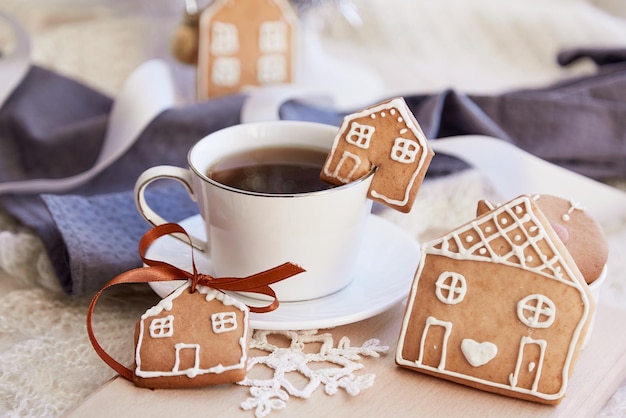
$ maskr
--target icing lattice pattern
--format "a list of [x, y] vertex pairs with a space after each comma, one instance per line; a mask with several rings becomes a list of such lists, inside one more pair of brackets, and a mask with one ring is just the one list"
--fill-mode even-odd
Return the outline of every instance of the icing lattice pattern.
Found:
[[533, 212], [530, 198], [523, 196], [495, 209], [487, 214], [455, 230], [436, 241], [425, 252], [447, 256], [451, 258], [493, 262], [517, 267], [560, 280], [564, 280], [564, 267], [560, 257], [545, 229], [538, 218]]

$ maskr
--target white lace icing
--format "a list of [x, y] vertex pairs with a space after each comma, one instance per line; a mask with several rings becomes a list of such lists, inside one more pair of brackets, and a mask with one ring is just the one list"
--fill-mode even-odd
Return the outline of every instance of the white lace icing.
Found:
[[[247, 377], [237, 384], [250, 387], [250, 397], [240, 405], [245, 410], [254, 409], [256, 418], [263, 418], [274, 410], [284, 409], [290, 396], [308, 399], [318, 387], [323, 386], [326, 394], [333, 395], [341, 388], [351, 395], [356, 395], [373, 385], [375, 376], [370, 374], [356, 376], [355, 373], [365, 367], [359, 361], [362, 356], [378, 358], [381, 353], [386, 353], [390, 347], [380, 345], [379, 341], [374, 339], [368, 340], [359, 347], [351, 347], [349, 338], [343, 337], [334, 347], [334, 339], [331, 333], [318, 334], [316, 330], [306, 331], [265, 331], [257, 330], [253, 335], [249, 346], [269, 353], [265, 356], [251, 357], [248, 361], [248, 371], [259, 365], [266, 366], [273, 370], [273, 376], [268, 379], [254, 379]], [[267, 338], [273, 335], [282, 335], [290, 340], [288, 347], [280, 347], [271, 343]], [[288, 372], [294, 372], [308, 381], [304, 387], [296, 386], [288, 379]], [[320, 345], [319, 350], [313, 353], [305, 352], [306, 344]], [[314, 363], [321, 367], [310, 367]]]

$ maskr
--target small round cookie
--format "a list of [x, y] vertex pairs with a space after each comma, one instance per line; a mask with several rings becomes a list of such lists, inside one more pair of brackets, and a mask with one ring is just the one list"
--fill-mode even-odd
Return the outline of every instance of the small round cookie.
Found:
[[601, 227], [595, 219], [591, 217], [579, 203], [552, 195], [543, 194], [533, 196], [535, 202], [550, 222], [555, 231], [559, 236], [572, 256], [588, 284], [600, 277], [608, 258], [608, 243]]

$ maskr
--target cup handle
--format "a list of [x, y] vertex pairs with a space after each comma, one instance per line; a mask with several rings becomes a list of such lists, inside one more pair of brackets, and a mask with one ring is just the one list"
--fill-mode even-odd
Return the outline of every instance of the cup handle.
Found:
[[[193, 189], [191, 172], [187, 169], [174, 166], [162, 165], [149, 168], [142, 173], [138, 178], [135, 184], [134, 193], [135, 204], [139, 212], [145, 219], [149, 223], [154, 226], [162, 225], [169, 222], [154, 211], [149, 205], [145, 197], [145, 190], [152, 182], [161, 179], [167, 179], [176, 180], [184, 186], [188, 193], [191, 199], [196, 203], [197, 197]], [[191, 243], [193, 247], [202, 251], [208, 250], [208, 242], [199, 239], [190, 235]], [[176, 238], [189, 245], [189, 238], [181, 234], [171, 234]]]

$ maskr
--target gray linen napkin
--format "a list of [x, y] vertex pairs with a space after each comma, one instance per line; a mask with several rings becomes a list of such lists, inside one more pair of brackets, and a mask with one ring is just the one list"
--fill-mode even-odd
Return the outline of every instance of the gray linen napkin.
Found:
[[[33, 229], [41, 238], [63, 289], [69, 294], [79, 295], [95, 292], [119, 273], [141, 265], [137, 250], [138, 241], [150, 226], [136, 213], [132, 192], [135, 181], [141, 172], [154, 165], [165, 164], [185, 166], [188, 149], [198, 140], [210, 132], [238, 123], [244, 96], [231, 96], [183, 108], [168, 109], [148, 125], [131, 148], [113, 164], [87, 183], [65, 194], [51, 195], [0, 195], [0, 202], [8, 212], [23, 224]], [[39, 67], [33, 67], [25, 79], [0, 110], [0, 181], [11, 181], [42, 177], [57, 178], [79, 173], [89, 168], [95, 161], [103, 139], [107, 119], [112, 103], [110, 99], [85, 86]], [[181, 188], [157, 182], [148, 195], [170, 220], [179, 221], [198, 212], [195, 205]]]
[[[238, 123], [244, 96], [230, 96], [166, 111], [149, 124], [131, 149], [106, 170], [84, 185], [66, 194], [50, 195], [0, 195], [0, 201], [10, 213], [41, 236], [63, 288], [69, 293], [76, 295], [94, 293], [117, 274], [141, 264], [137, 251], [137, 243], [149, 225], [135, 212], [132, 190], [136, 177], [146, 168], [159, 164], [185, 165], [187, 149], [199, 139], [214, 130]], [[601, 50], [568, 51], [563, 60], [568, 62], [590, 55], [597, 63], [607, 63], [597, 75], [572, 80], [543, 89], [517, 91], [494, 96], [472, 96], [453, 91], [424, 95], [411, 94], [404, 96], [429, 138], [468, 134], [481, 134], [501, 138], [540, 157], [596, 179], [626, 176], [626, 65], [615, 58], [603, 59]], [[97, 156], [112, 101], [85, 86], [35, 66], [0, 111], [0, 182], [45, 176], [56, 177], [71, 175], [89, 168]], [[196, 213], [195, 204], [190, 202], [182, 188], [158, 184], [151, 191], [155, 204], [170, 219], [179, 220]], [[315, 121], [339, 125], [344, 115], [332, 109], [315, 107], [295, 100], [281, 106], [280, 114], [283, 119]], [[465, 164], [451, 157], [437, 155], [431, 165], [428, 176], [442, 175], [465, 168]]]

